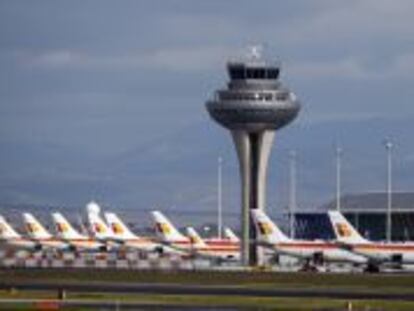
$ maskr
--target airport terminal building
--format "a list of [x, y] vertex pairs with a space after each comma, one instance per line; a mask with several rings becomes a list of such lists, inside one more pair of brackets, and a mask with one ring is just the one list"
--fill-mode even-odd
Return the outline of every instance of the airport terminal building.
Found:
[[[362, 194], [344, 195], [341, 200], [341, 211], [346, 217], [359, 231], [364, 236], [369, 239], [376, 240], [385, 240], [386, 223], [387, 197], [387, 193], [366, 193]], [[326, 211], [337, 209], [334, 201], [316, 209], [307, 211], [300, 211], [295, 214], [295, 233], [297, 238], [310, 239], [330, 239], [334, 236]], [[414, 193], [403, 193], [394, 193], [392, 197], [392, 239], [395, 241], [414, 241]]]

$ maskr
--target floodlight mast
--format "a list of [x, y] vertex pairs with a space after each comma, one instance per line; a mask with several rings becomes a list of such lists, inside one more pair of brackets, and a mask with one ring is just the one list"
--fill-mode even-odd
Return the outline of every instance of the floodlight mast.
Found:
[[296, 171], [297, 159], [297, 155], [296, 151], [292, 150], [289, 152], [290, 168], [290, 175], [289, 198], [289, 230], [290, 236], [293, 240], [295, 237], [295, 219], [297, 202], [296, 197]]
[[386, 139], [384, 143], [387, 153], [387, 211], [386, 232], [386, 239], [389, 243], [392, 239], [392, 154], [393, 144], [391, 140], [387, 139]]
[[341, 189], [342, 165], [342, 161], [343, 149], [338, 145], [336, 148], [336, 207], [337, 211], [341, 212]]
[[218, 157], [217, 178], [217, 235], [220, 240], [222, 237], [222, 226], [223, 228], [222, 221], [222, 158]]

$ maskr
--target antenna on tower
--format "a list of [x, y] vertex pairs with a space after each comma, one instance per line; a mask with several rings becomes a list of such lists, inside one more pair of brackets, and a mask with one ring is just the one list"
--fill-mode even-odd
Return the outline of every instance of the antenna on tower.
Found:
[[263, 45], [253, 45], [248, 47], [248, 52], [247, 57], [252, 60], [255, 61], [261, 60], [262, 58], [263, 49]]

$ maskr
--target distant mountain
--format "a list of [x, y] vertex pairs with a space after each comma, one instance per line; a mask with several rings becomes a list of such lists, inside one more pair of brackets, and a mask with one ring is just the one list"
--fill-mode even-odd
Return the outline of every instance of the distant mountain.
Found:
[[[224, 206], [229, 221], [235, 221], [239, 212], [239, 197], [238, 166], [230, 135], [227, 131], [206, 120], [206, 121], [170, 134], [157, 140], [111, 157], [104, 157], [99, 154], [87, 154], [81, 150], [74, 150], [63, 145], [53, 145], [34, 143], [27, 144], [0, 142], [0, 202], [11, 204], [30, 204], [69, 207], [81, 207], [92, 198], [107, 205], [132, 211], [136, 210], [145, 211], [155, 207], [177, 215], [184, 220], [196, 212], [204, 213], [203, 222], [215, 220], [217, 156], [223, 156]], [[363, 192], [377, 192], [385, 189], [385, 150], [382, 144], [384, 137], [391, 137], [395, 141], [394, 162], [395, 190], [411, 192], [414, 185], [414, 146], [411, 142], [414, 126], [412, 120], [374, 120], [329, 122], [307, 124], [300, 120], [293, 125], [277, 133], [273, 152], [270, 161], [268, 196], [268, 208], [273, 213], [282, 212], [287, 204], [288, 196], [288, 153], [291, 148], [298, 151], [298, 202], [301, 209], [315, 208], [333, 197], [335, 189], [334, 148], [338, 141], [343, 147], [343, 183], [344, 193]]]

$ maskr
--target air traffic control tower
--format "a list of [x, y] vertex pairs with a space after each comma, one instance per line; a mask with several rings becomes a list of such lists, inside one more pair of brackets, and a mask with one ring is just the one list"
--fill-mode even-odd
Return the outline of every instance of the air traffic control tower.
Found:
[[214, 94], [212, 99], [207, 101], [206, 105], [209, 113], [212, 118], [231, 132], [238, 156], [241, 176], [242, 233], [241, 252], [242, 264], [253, 266], [259, 263], [259, 252], [255, 244], [250, 242], [255, 240], [256, 236], [254, 225], [250, 221], [250, 209], [266, 209], [266, 182], [267, 166], [272, 144], [274, 139], [275, 131], [289, 124], [297, 115], [300, 109], [300, 105], [294, 94], [281, 84], [279, 77], [281, 68], [278, 64], [264, 60], [259, 47], [253, 47], [247, 57], [241, 60], [228, 62], [227, 67], [230, 80], [226, 88], [217, 90]]

